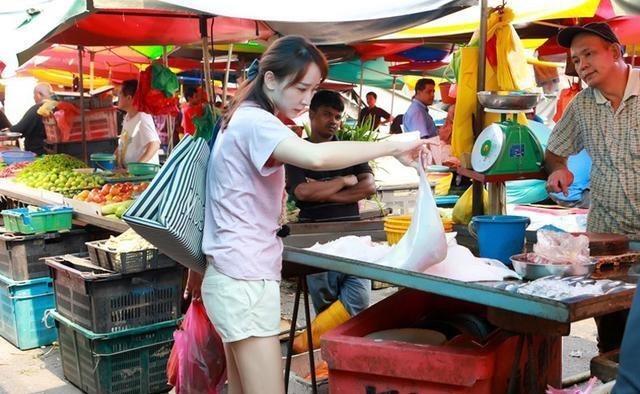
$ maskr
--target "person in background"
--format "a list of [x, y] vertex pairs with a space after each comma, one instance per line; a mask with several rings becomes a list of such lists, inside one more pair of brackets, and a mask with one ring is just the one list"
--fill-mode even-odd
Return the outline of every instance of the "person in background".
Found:
[[[585, 149], [592, 159], [590, 194], [590, 210], [588, 216], [587, 231], [593, 232], [625, 234], [631, 239], [630, 248], [638, 248], [640, 239], [640, 139], [640, 130], [637, 126], [640, 112], [640, 71], [625, 64], [621, 44], [608, 24], [596, 22], [581, 26], [574, 26], [561, 30], [558, 34], [558, 44], [570, 50], [571, 59], [580, 78], [589, 86], [578, 93], [570, 102], [552, 132], [545, 155], [545, 166], [549, 175], [547, 185], [549, 192], [568, 194], [575, 177], [568, 167], [566, 158]], [[627, 316], [627, 311], [619, 311], [595, 318], [598, 329], [598, 347], [601, 353], [619, 348]], [[625, 354], [630, 357], [626, 368], [638, 368], [637, 349], [629, 349], [636, 357], [622, 350], [621, 367], [625, 364]], [[629, 335], [638, 335], [637, 330]]]
[[301, 139], [275, 116], [279, 112], [292, 119], [306, 111], [315, 90], [328, 73], [328, 64], [323, 54], [305, 38], [298, 36], [285, 36], [273, 42], [262, 56], [256, 74], [240, 88], [223, 117], [223, 123], [209, 159], [202, 250], [208, 262], [204, 277], [191, 272], [186, 289], [197, 299], [200, 293], [207, 313], [224, 343], [229, 394], [243, 393], [250, 394], [259, 393], [280, 394], [284, 392], [280, 343], [280, 289], [283, 243], [277, 236], [285, 213], [285, 164], [317, 171], [345, 168], [386, 155], [393, 155], [406, 165], [415, 165], [424, 147], [424, 141], [399, 142], [395, 141], [366, 142], [334, 141], [317, 144]]
[[358, 125], [364, 124], [368, 119], [372, 119], [372, 129], [374, 130], [378, 129], [379, 125], [383, 125], [388, 123], [394, 119], [388, 112], [381, 108], [376, 106], [377, 98], [377, 94], [374, 92], [368, 92], [366, 95], [367, 106], [361, 109], [358, 118]]
[[426, 139], [434, 137], [439, 134], [437, 128], [432, 118], [429, 113], [428, 106], [433, 104], [435, 93], [435, 81], [427, 78], [423, 78], [418, 80], [415, 86], [415, 94], [410, 105], [405, 113], [403, 117], [403, 127], [405, 132], [419, 131], [421, 139]]
[[390, 125], [390, 134], [402, 134], [402, 130], [403, 114], [398, 114], [400, 115], [395, 116], [393, 120]]
[[[314, 171], [286, 164], [287, 190], [300, 210], [299, 217], [301, 221], [344, 220], [359, 220], [358, 201], [369, 197], [376, 192], [373, 171], [366, 162], [349, 167], [327, 171]], [[340, 324], [369, 306], [371, 281], [336, 272], [330, 271], [307, 276], [307, 282], [312, 301], [317, 315], [311, 325], [314, 348], [319, 348], [321, 335]], [[316, 144], [337, 141], [335, 134], [341, 125], [344, 106], [341, 96], [337, 92], [324, 90], [316, 93], [310, 102], [309, 113], [311, 135], [307, 140]], [[306, 331], [296, 337], [294, 343], [294, 352], [299, 353], [308, 349]]]
[[4, 130], [7, 129], [12, 126], [11, 123], [6, 116], [2, 107], [0, 107], [0, 130]]
[[47, 83], [38, 83], [34, 89], [34, 98], [35, 104], [29, 108], [20, 121], [8, 129], [12, 132], [21, 133], [24, 139], [24, 146], [26, 151], [30, 151], [40, 155], [47, 153], [44, 147], [46, 135], [42, 117], [38, 114], [38, 110], [45, 100], [50, 99], [52, 95], [52, 87]]
[[188, 85], [184, 90], [184, 96], [187, 102], [182, 106], [182, 127], [185, 134], [193, 135], [196, 131], [193, 119], [203, 115], [203, 107], [202, 92], [200, 88]]
[[118, 143], [118, 147], [115, 153], [118, 165], [121, 167], [126, 167], [128, 163], [139, 162], [159, 164], [159, 157], [160, 139], [156, 130], [152, 115], [137, 110], [133, 103], [138, 84], [137, 80], [125, 80], [122, 85], [118, 97], [118, 108], [126, 113], [123, 121], [122, 128]]

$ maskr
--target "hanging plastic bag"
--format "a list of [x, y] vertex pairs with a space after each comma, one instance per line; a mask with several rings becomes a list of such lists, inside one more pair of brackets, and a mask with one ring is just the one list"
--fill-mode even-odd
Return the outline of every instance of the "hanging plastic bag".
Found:
[[411, 223], [406, 233], [385, 257], [374, 262], [377, 264], [419, 272], [424, 272], [427, 268], [443, 261], [447, 255], [447, 244], [443, 224], [422, 164], [418, 165], [419, 179], [419, 188], [416, 207], [412, 216]]
[[[452, 219], [454, 223], [467, 225], [470, 222], [473, 215], [472, 210], [472, 202], [473, 194], [472, 187], [469, 187], [458, 200], [455, 205], [453, 209], [452, 215]], [[489, 207], [489, 200], [487, 190], [483, 190], [483, 201], [484, 211], [488, 213]]]
[[559, 92], [556, 108], [556, 112], [553, 117], [553, 121], [557, 123], [561, 118], [565, 110], [569, 104], [578, 93], [582, 90], [580, 82], [572, 83], [569, 88], [563, 89]]
[[173, 385], [177, 394], [203, 393], [214, 394], [221, 393], [226, 379], [226, 364], [223, 344], [213, 325], [209, 320], [203, 305], [200, 301], [194, 300], [189, 307], [183, 320], [181, 328], [174, 332], [174, 343], [167, 367], [167, 375], [169, 384]]

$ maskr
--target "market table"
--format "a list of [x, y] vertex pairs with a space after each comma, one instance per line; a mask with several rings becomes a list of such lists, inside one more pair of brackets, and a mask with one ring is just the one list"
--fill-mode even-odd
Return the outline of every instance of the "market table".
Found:
[[[64, 203], [60, 194], [45, 191], [31, 188], [11, 182], [5, 179], [0, 182], [0, 196], [32, 205], [39, 206]], [[80, 212], [74, 208], [73, 216], [75, 224], [86, 225], [91, 225], [119, 233], [126, 231], [129, 227], [124, 221], [107, 218], [100, 215], [87, 212]]]
[[[616, 293], [561, 301], [516, 293], [504, 289], [504, 282], [463, 282], [385, 266], [318, 253], [303, 249], [317, 242], [307, 234], [293, 234], [285, 239], [283, 258], [283, 277], [299, 276], [299, 287], [294, 308], [293, 326], [297, 317], [297, 305], [301, 293], [306, 293], [306, 275], [327, 270], [335, 271], [453, 298], [487, 306], [488, 320], [497, 327], [520, 334], [519, 350], [527, 343], [535, 347], [527, 353], [537, 358], [533, 369], [524, 373], [530, 378], [525, 380], [527, 392], [544, 392], [547, 383], [559, 388], [561, 382], [560, 345], [562, 336], [570, 334], [570, 323], [613, 312], [630, 308], [635, 289], [627, 289]], [[333, 240], [346, 235], [364, 235], [365, 231], [348, 231], [321, 235], [316, 241], [327, 242], [329, 235]], [[615, 271], [600, 276], [635, 284], [636, 279]], [[367, 233], [375, 240], [384, 240], [384, 232], [375, 229]], [[304, 294], [306, 312], [308, 317], [308, 296]], [[355, 226], [363, 227], [375, 225], [359, 223]], [[345, 224], [338, 224], [337, 230], [342, 226], [346, 230]]]

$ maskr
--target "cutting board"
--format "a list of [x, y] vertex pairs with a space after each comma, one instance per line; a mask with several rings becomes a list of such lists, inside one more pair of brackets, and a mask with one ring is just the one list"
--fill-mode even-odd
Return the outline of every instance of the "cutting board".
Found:
[[573, 233], [576, 234], [585, 234], [589, 239], [590, 255], [593, 256], [606, 256], [623, 254], [629, 250], [629, 239], [626, 235], [603, 233], [597, 233], [588, 232], [584, 233]]

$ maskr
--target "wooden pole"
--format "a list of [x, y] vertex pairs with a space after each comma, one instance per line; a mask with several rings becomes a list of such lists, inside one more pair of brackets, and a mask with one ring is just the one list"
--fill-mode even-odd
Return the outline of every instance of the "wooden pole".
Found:
[[205, 83], [205, 91], [207, 95], [207, 99], [210, 104], [213, 104], [214, 97], [213, 92], [211, 80], [210, 69], [210, 61], [211, 61], [209, 52], [208, 43], [209, 40], [207, 30], [207, 16], [200, 16], [200, 22], [201, 44], [203, 55], [203, 76]]
[[228, 50], [226, 67], [225, 72], [223, 84], [223, 88], [222, 107], [223, 109], [226, 105], [227, 99], [227, 94], [229, 79], [231, 61], [231, 57], [233, 52], [233, 44], [229, 44]]
[[91, 52], [89, 53], [90, 57], [90, 84], [89, 89], [91, 92], [94, 88], [94, 77], [95, 57], [95, 52]]
[[[487, 31], [488, 9], [488, 0], [480, 0], [480, 5], [481, 13], [480, 17], [479, 60], [478, 68], [477, 91], [482, 91], [485, 89], [486, 67], [486, 49]], [[472, 188], [473, 197], [472, 202], [472, 210], [473, 216], [483, 215], [483, 194], [484, 190], [482, 182], [473, 181]], [[473, 128], [474, 136], [474, 140], [482, 131], [484, 124], [484, 114], [483, 107], [477, 101], [476, 112]], [[462, 160], [468, 162], [465, 165], [471, 160]]]
[[82, 143], [83, 159], [85, 163], [88, 163], [88, 158], [87, 145], [85, 125], [85, 116], [84, 89], [83, 78], [84, 80], [83, 67], [83, 57], [84, 47], [80, 45], [77, 47], [78, 51], [79, 61], [79, 74], [80, 112], [80, 119], [82, 134]]
[[394, 103], [395, 99], [396, 92], [395, 88], [396, 84], [397, 76], [394, 75], [392, 81], [392, 95], [391, 102], [390, 115], [393, 116]]
[[360, 78], [359, 97], [359, 102], [360, 104], [359, 109], [364, 106], [363, 99], [362, 101], [363, 85], [363, 76], [364, 64], [361, 58], [360, 60]]
[[[171, 115], [167, 115], [166, 118], [167, 142], [167, 157], [168, 157], [173, 148], [173, 142], [174, 144], [173, 138], [175, 125], [174, 121], [174, 117]], [[166, 46], [162, 46], [163, 53], [162, 57], [164, 67], [168, 67], [168, 55]]]

